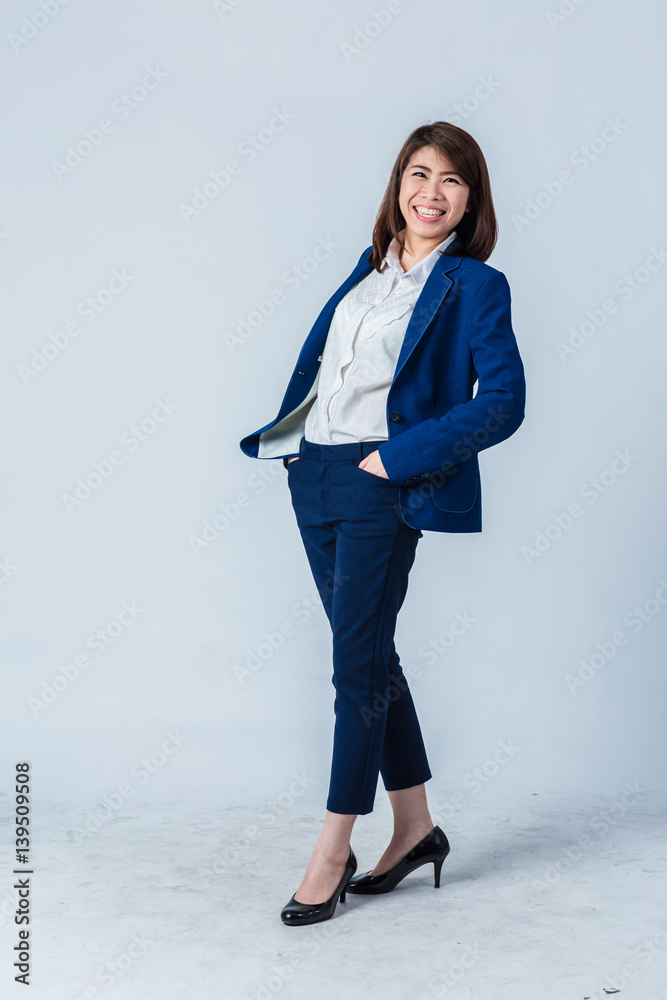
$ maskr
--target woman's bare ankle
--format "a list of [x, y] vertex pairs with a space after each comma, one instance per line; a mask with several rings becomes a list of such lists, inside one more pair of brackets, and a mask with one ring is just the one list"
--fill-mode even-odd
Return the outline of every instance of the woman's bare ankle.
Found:
[[434, 829], [434, 823], [429, 819], [418, 822], [412, 823], [408, 826], [394, 827], [392, 838], [392, 843], [406, 848], [406, 851], [421, 841]]
[[317, 859], [333, 865], [344, 865], [348, 859], [351, 845], [338, 842], [332, 842], [325, 840], [321, 840], [316, 843], [313, 854]]

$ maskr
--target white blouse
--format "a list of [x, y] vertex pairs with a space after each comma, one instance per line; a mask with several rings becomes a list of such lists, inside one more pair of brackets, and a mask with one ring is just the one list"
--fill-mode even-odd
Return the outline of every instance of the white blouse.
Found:
[[331, 444], [388, 439], [386, 412], [387, 398], [411, 313], [439, 255], [455, 238], [456, 232], [452, 231], [447, 238], [408, 271], [404, 271], [398, 259], [397, 239], [392, 240], [379, 273], [374, 269], [348, 292], [336, 307], [328, 333], [322, 358], [317, 396], [306, 418], [304, 436], [307, 441], [323, 444]]

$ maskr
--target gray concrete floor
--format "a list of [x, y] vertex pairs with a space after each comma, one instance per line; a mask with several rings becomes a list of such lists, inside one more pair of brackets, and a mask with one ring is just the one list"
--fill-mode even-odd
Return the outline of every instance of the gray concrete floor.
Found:
[[[273, 825], [261, 809], [168, 804], [158, 807], [129, 802], [95, 832], [81, 838], [83, 811], [75, 806], [41, 806], [36, 810], [32, 942], [34, 954], [31, 1000], [107, 1000], [129, 997], [151, 1000], [226, 998], [236, 1000], [366, 998], [413, 1000], [577, 1000], [605, 998], [620, 990], [619, 1000], [667, 1000], [667, 796], [632, 786], [616, 799], [529, 792], [514, 795], [511, 806], [491, 788], [443, 825], [453, 848], [443, 867], [441, 889], [434, 889], [432, 865], [410, 875], [392, 893], [379, 897], [349, 896], [331, 920], [305, 928], [285, 928], [278, 911], [296, 889], [323, 817], [296, 806]], [[387, 800], [380, 791], [374, 813], [357, 821], [352, 841], [361, 872], [371, 868], [383, 850], [391, 824]], [[9, 858], [0, 895], [3, 996], [24, 996], [9, 970], [15, 930]]]

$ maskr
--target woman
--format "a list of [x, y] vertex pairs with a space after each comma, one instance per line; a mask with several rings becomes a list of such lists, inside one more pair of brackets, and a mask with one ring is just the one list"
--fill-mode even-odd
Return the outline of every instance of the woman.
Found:
[[[387, 892], [418, 866], [433, 862], [436, 888], [449, 845], [444, 832], [431, 820], [424, 787], [431, 774], [411, 694], [392, 640], [421, 529], [454, 532], [481, 531], [481, 493], [477, 453], [509, 437], [523, 421], [525, 392], [523, 367], [511, 325], [509, 285], [503, 273], [485, 264], [497, 240], [497, 226], [487, 168], [480, 147], [467, 132], [444, 121], [413, 130], [398, 154], [374, 227], [372, 246], [365, 250], [351, 275], [326, 304], [304, 343], [277, 418], [239, 443], [252, 458], [283, 458], [296, 519], [307, 555], [333, 633], [334, 745], [325, 821], [300, 885], [280, 914], [286, 925], [301, 925], [330, 918], [347, 891], [368, 894]], [[349, 838], [357, 815], [371, 813], [379, 774], [393, 806], [393, 837], [372, 870], [358, 876]]]

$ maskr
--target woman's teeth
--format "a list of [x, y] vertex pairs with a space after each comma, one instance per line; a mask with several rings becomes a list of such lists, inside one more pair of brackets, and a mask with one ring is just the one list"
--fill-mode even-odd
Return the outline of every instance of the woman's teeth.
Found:
[[444, 214], [444, 212], [440, 210], [421, 208], [423, 207], [416, 207], [415, 209], [416, 213], [422, 217], [427, 218], [432, 218], [440, 216]]

